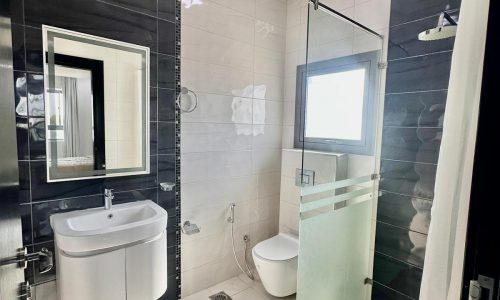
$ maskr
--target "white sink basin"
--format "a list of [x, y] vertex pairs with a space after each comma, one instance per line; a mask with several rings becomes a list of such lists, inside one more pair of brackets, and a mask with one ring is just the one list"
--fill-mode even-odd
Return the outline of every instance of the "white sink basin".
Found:
[[100, 252], [107, 249], [119, 248], [125, 246], [150, 239], [159, 235], [166, 229], [168, 216], [165, 210], [150, 200], [146, 200], [123, 204], [113, 205], [111, 209], [97, 208], [68, 212], [67, 213], [55, 214], [50, 217], [50, 222], [53, 229], [56, 243], [59, 249], [71, 255], [85, 255], [94, 252]]

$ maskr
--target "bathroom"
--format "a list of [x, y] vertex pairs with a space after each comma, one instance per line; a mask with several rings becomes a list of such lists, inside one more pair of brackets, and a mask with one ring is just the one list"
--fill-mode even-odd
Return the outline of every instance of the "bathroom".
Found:
[[[479, 176], [473, 154], [478, 152], [483, 114], [489, 76], [487, 65], [490, 37], [494, 1], [448, 0], [1, 0], [0, 72], [1, 137], [8, 142], [0, 150], [0, 300], [133, 299], [147, 300], [264, 299], [465, 299], [479, 289], [483, 296], [469, 299], [500, 299], [499, 278], [494, 272], [477, 270], [478, 260], [472, 253], [499, 248], [475, 244], [476, 230], [489, 212], [475, 209]], [[483, 256], [498, 263], [493, 251]]]

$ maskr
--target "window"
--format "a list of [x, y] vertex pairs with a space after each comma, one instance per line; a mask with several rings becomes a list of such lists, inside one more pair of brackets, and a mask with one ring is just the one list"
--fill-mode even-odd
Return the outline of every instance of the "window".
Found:
[[376, 131], [374, 120], [376, 112], [375, 105], [376, 90], [378, 77], [378, 52], [369, 52], [340, 58], [312, 63], [307, 66], [307, 71], [305, 65], [299, 66], [297, 70], [297, 83], [295, 133], [295, 147], [301, 148], [303, 144], [305, 149], [368, 155], [373, 153], [374, 136]]

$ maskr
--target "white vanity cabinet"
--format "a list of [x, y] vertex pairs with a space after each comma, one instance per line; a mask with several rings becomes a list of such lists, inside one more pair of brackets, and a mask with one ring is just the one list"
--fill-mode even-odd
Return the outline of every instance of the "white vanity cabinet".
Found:
[[51, 216], [51, 224], [54, 230], [56, 253], [56, 261], [58, 296], [59, 300], [156, 300], [164, 294], [167, 288], [167, 249], [166, 228], [168, 216], [166, 211], [150, 200], [114, 205], [109, 209], [99, 208], [58, 214]]
[[152, 300], [156, 300], [163, 295], [167, 287], [167, 264], [166, 233], [164, 232], [154, 240], [125, 248], [94, 255], [78, 257], [63, 255], [61, 251], [57, 251], [58, 274], [57, 279], [59, 300], [66, 300]]

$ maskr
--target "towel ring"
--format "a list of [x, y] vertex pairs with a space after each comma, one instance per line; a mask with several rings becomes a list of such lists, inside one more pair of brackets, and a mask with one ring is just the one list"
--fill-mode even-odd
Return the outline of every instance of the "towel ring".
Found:
[[[181, 90], [178, 96], [177, 97], [176, 103], [181, 112], [187, 113], [191, 113], [192, 112], [197, 108], [198, 104], [198, 98], [197, 94], [193, 91], [185, 87], [181, 87]], [[182, 108], [181, 103], [181, 99], [182, 95], [186, 95], [188, 94], [190, 93], [194, 96], [195, 100], [195, 103], [193, 107], [189, 109], [185, 110]]]

